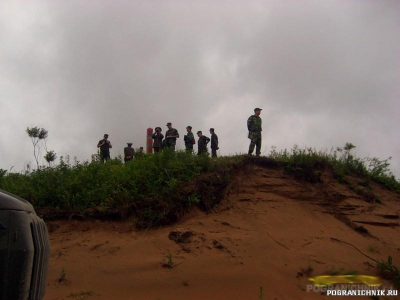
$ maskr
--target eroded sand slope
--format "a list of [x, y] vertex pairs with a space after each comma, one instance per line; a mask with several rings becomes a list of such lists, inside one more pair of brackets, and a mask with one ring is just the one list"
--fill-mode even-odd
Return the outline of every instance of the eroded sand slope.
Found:
[[[316, 184], [297, 181], [278, 170], [252, 166], [238, 175], [227, 191], [223, 202], [212, 212], [207, 214], [195, 209], [176, 225], [159, 229], [136, 231], [132, 222], [88, 221], [59, 221], [49, 223], [52, 250], [46, 300], [63, 299], [277, 299], [324, 299], [328, 297], [308, 290], [307, 269], [312, 269], [310, 277], [328, 273], [356, 271], [362, 274], [376, 275], [375, 262], [369, 258], [386, 260], [390, 254], [396, 266], [400, 265], [399, 219], [400, 209], [400, 197], [374, 184], [373, 188], [384, 204], [370, 203], [347, 186], [337, 183], [327, 172], [322, 175], [323, 182]], [[369, 233], [362, 233], [364, 227]]]

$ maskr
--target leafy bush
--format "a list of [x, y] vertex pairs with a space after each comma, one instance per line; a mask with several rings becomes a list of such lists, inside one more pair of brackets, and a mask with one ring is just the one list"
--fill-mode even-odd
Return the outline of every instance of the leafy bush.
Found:
[[[53, 207], [61, 209], [69, 209], [81, 211], [88, 208], [96, 207], [103, 209], [113, 208], [149, 198], [159, 199], [173, 193], [185, 183], [190, 181], [199, 174], [219, 170], [228, 169], [242, 161], [244, 157], [226, 157], [215, 159], [211, 159], [206, 155], [197, 156], [186, 152], [175, 152], [168, 149], [160, 153], [152, 154], [144, 154], [126, 164], [122, 164], [122, 158], [118, 157], [108, 161], [104, 164], [94, 160], [90, 162], [86, 161], [82, 163], [76, 160], [72, 164], [69, 157], [61, 157], [58, 165], [54, 168], [46, 167], [23, 173], [1, 173], [0, 188], [22, 197], [29, 201], [36, 207]], [[190, 203], [195, 202], [192, 197]]]
[[383, 278], [390, 280], [394, 285], [396, 289], [400, 289], [400, 270], [393, 264], [393, 260], [391, 256], [388, 256], [388, 258], [387, 262], [381, 261], [377, 261], [377, 267], [380, 271]]
[[367, 158], [361, 159], [353, 156], [350, 151], [356, 147], [350, 143], [346, 143], [344, 147], [333, 149], [329, 152], [325, 150], [318, 151], [312, 148], [301, 149], [296, 145], [289, 151], [285, 149], [279, 152], [273, 147], [269, 155], [270, 158], [286, 163], [285, 171], [313, 182], [317, 182], [320, 180], [318, 170], [328, 167], [332, 168], [335, 176], [339, 182], [347, 182], [346, 176], [351, 174], [363, 177], [363, 183], [368, 185], [371, 180], [381, 184], [388, 189], [393, 191], [400, 192], [400, 183], [389, 170], [389, 162], [390, 158], [382, 161], [377, 158]]
[[244, 166], [248, 163], [266, 167], [281, 168], [288, 173], [312, 183], [321, 182], [321, 174], [324, 169], [331, 171], [340, 182], [347, 182], [346, 175], [352, 174], [360, 175], [359, 185], [349, 182], [349, 187], [363, 195], [368, 201], [382, 203], [381, 199], [372, 193], [371, 182], [379, 182], [389, 189], [400, 192], [400, 184], [389, 171], [388, 160], [381, 161], [377, 159], [360, 159], [353, 156], [350, 151], [356, 146], [348, 143], [343, 147], [329, 152], [325, 150], [317, 151], [311, 148], [300, 149], [296, 144], [291, 151], [285, 150], [278, 152], [273, 148], [268, 158], [239, 155], [211, 158], [206, 153], [200, 156], [184, 151], [175, 152], [168, 149], [160, 153], [150, 154], [143, 154], [124, 164], [121, 157], [116, 157], [103, 164], [95, 157], [90, 161], [80, 162], [75, 158], [72, 163], [69, 156], [59, 158], [59, 164], [54, 167], [43, 167], [33, 170], [29, 168], [20, 173], [12, 173], [0, 169], [0, 188], [17, 195], [29, 201], [36, 207], [49, 207], [72, 214], [92, 211], [105, 215], [125, 216], [129, 215], [136, 219], [139, 227], [145, 227], [170, 223], [179, 218], [189, 206], [197, 205], [206, 210], [210, 209], [222, 199], [224, 190], [231, 180], [235, 170]]

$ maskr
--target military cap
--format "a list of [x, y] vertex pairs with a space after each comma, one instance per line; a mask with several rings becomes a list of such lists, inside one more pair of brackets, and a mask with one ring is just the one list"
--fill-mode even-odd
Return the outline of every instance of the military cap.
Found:
[[156, 127], [155, 130], [156, 132], [158, 128], [161, 132], [163, 130], [159, 127]]
[[187, 126], [186, 128], [192, 129], [192, 126]]
[[173, 124], [170, 122], [169, 121], [166, 125], [166, 126], [171, 125]]
[[198, 131], [197, 134], [200, 134], [198, 133], [202, 134], [202, 131]]
[[210, 128], [209, 132], [210, 131], [213, 131], [214, 133], [214, 128]]
[[255, 108], [254, 111], [261, 111], [263, 109], [259, 108]]
[[108, 134], [104, 134], [104, 137], [108, 137], [109, 135]]
[[134, 143], [128, 142], [127, 145], [132, 145]]

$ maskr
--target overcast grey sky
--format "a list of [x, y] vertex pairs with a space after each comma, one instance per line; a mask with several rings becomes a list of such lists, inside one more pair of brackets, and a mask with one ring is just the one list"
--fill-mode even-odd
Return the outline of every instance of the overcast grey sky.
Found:
[[400, 0], [285, 1], [167, 1], [0, 1], [0, 121], [1, 127], [0, 168], [21, 171], [29, 161], [35, 166], [31, 142], [25, 131], [27, 127], [39, 126], [49, 130], [48, 148], [60, 155], [77, 156], [81, 162], [97, 151], [96, 144], [106, 132], [113, 145], [111, 156], [122, 154], [127, 142], [132, 141], [134, 147], [145, 146], [146, 128], [160, 126], [165, 133], [168, 121], [182, 134], [177, 144], [179, 149], [184, 149], [183, 137], [187, 124], [209, 136], [208, 129], [213, 126], [220, 139], [220, 155], [248, 152], [248, 144], [246, 122], [255, 107], [263, 107], [263, 153], [268, 154], [273, 146], [290, 149], [295, 145], [330, 149], [350, 142], [356, 145], [355, 153], [360, 157], [392, 158], [391, 168], [400, 178], [400, 141], [399, 137], [400, 83]]

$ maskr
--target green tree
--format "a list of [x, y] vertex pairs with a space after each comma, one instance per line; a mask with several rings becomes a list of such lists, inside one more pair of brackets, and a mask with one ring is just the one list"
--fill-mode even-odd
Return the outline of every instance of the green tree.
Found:
[[343, 149], [345, 150], [345, 154], [347, 161], [351, 160], [353, 159], [353, 155], [350, 154], [350, 151], [355, 148], [357, 147], [351, 143], [349, 143], [347, 142], [344, 147]]
[[50, 168], [51, 164], [51, 163], [55, 161], [57, 157], [56, 153], [52, 150], [53, 151], [47, 151], [45, 156], [44, 157], [44, 158], [49, 165]]
[[39, 168], [39, 161], [41, 150], [44, 145], [46, 149], [46, 140], [48, 136], [48, 132], [46, 129], [35, 126], [31, 128], [27, 127], [26, 131], [28, 135], [31, 139], [34, 149], [34, 156], [37, 164], [37, 168]]

